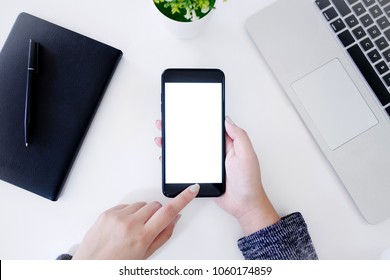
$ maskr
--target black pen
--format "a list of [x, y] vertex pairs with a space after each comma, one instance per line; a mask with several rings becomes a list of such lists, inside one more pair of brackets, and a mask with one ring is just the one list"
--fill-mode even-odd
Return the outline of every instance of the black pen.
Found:
[[27, 78], [26, 91], [25, 108], [24, 127], [25, 143], [26, 147], [28, 146], [30, 130], [31, 103], [33, 92], [33, 83], [35, 74], [38, 72], [38, 52], [39, 44], [30, 38], [29, 43], [28, 61], [27, 68]]

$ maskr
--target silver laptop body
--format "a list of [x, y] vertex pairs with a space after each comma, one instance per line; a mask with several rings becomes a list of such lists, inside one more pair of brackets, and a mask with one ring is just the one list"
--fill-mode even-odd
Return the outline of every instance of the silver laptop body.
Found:
[[[390, 72], [383, 64], [390, 66], [385, 55], [390, 46], [380, 45], [379, 38], [385, 37], [385, 32], [389, 27], [379, 26], [385, 30], [379, 29], [379, 37], [375, 37], [374, 30], [366, 31], [365, 37], [353, 28], [348, 33], [349, 25], [355, 27], [355, 18], [360, 25], [368, 13], [374, 23], [378, 21], [373, 6], [367, 6], [371, 2], [383, 9], [382, 5], [390, 5], [385, 1], [369, 1], [345, 0], [335, 6], [336, 16], [331, 9], [336, 1], [330, 1], [331, 6], [324, 8], [320, 6], [328, 1], [300, 0], [280, 0], [247, 19], [246, 28], [252, 39], [285, 91], [291, 102], [344, 184], [361, 213], [369, 223], [374, 224], [390, 217], [390, 100], [388, 81]], [[377, 64], [373, 64], [372, 69], [367, 68], [367, 62], [375, 58], [374, 48], [379, 54]], [[383, 85], [375, 84], [379, 79], [374, 77], [374, 81], [366, 81], [365, 76], [373, 76], [375, 71]], [[355, 64], [355, 59], [363, 54], [368, 58]], [[354, 7], [359, 3], [363, 5], [365, 12]], [[374, 47], [368, 46], [367, 37]], [[381, 91], [377, 96], [373, 89]], [[385, 12], [380, 17], [387, 16]]]

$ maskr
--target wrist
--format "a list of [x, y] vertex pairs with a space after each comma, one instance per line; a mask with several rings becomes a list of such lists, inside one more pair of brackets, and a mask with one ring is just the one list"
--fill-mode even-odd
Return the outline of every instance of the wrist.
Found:
[[245, 236], [247, 236], [267, 227], [272, 225], [280, 221], [280, 217], [268, 199], [264, 199], [260, 204], [250, 209], [244, 213], [238, 218], [238, 222], [239, 222]]

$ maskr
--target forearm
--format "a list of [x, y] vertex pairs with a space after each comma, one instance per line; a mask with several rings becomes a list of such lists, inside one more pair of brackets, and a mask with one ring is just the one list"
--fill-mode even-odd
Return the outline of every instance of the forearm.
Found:
[[299, 259], [297, 260], [309, 259], [313, 260], [318, 258], [304, 219], [300, 213], [294, 213], [284, 217], [278, 222], [266, 228], [260, 230], [248, 236], [242, 238], [238, 241], [238, 245], [245, 259]]

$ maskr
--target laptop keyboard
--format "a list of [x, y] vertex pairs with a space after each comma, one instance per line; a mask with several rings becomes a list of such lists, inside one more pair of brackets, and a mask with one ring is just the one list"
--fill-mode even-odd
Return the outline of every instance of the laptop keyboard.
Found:
[[390, 117], [390, 42], [390, 0], [316, 0], [315, 2], [328, 22], [338, 38], [362, 74], [382, 105], [386, 112]]

